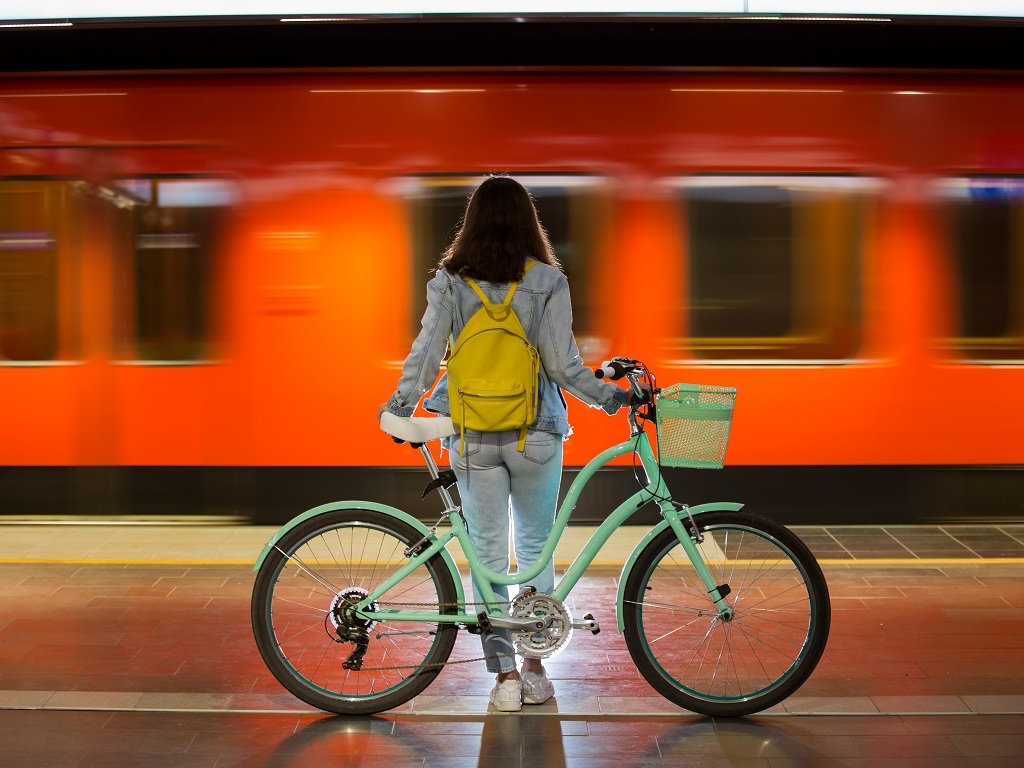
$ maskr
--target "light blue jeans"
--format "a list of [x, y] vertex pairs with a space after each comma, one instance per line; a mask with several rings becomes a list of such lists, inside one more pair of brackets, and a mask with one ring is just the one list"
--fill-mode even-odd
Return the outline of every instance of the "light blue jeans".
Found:
[[[498, 573], [509, 574], [510, 521], [518, 572], [525, 572], [537, 562], [553, 526], [556, 510], [562, 469], [563, 435], [530, 429], [523, 453], [518, 450], [518, 431], [487, 433], [466, 431], [464, 455], [459, 456], [459, 437], [450, 438], [451, 465], [457, 477], [460, 496], [471, 539], [482, 564]], [[506, 629], [481, 635], [488, 672], [496, 673], [509, 672], [515, 669], [515, 650]], [[554, 563], [550, 559], [541, 574], [529, 582], [539, 593], [550, 594], [554, 588]], [[507, 599], [509, 595], [507, 586], [491, 585], [498, 599]], [[474, 581], [474, 598], [479, 604], [484, 599]]]

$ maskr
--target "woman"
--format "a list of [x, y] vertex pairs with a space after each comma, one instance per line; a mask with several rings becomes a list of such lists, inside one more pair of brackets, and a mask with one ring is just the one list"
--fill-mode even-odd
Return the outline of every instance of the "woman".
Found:
[[[471, 195], [459, 230], [427, 288], [427, 303], [421, 330], [406, 360], [397, 390], [379, 410], [409, 417], [436, 377], [448, 345], [483, 304], [464, 278], [477, 280], [492, 302], [502, 301], [511, 282], [521, 281], [511, 305], [541, 359], [538, 415], [527, 434], [524, 451], [518, 450], [519, 432], [466, 432], [464, 451], [452, 450], [453, 437], [446, 439], [472, 541], [484, 565], [499, 573], [509, 573], [509, 510], [514, 524], [514, 546], [520, 573], [536, 564], [554, 522], [562, 467], [562, 443], [570, 433], [563, 388], [587, 404], [613, 414], [628, 400], [627, 390], [597, 379], [581, 360], [571, 326], [571, 306], [568, 286], [528, 190], [507, 176], [491, 176]], [[488, 670], [498, 675], [489, 700], [499, 711], [518, 711], [524, 703], [541, 704], [555, 693], [539, 658], [524, 658], [521, 676], [515, 666], [515, 649], [506, 630], [482, 635]], [[440, 379], [423, 406], [429, 411], [450, 415], [446, 374]], [[551, 560], [533, 584], [539, 593], [550, 594], [554, 587], [554, 564]], [[507, 588], [494, 585], [495, 594], [507, 598]], [[525, 266], [529, 258], [539, 262], [526, 273]], [[474, 584], [475, 600], [483, 601]]]

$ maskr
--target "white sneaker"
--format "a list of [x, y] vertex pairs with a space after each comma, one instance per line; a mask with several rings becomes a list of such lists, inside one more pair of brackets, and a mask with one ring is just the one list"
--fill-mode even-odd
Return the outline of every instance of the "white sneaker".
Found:
[[490, 694], [490, 704], [497, 710], [503, 712], [517, 712], [521, 710], [523, 701], [523, 685], [521, 680], [506, 679], [503, 683], [496, 683]]
[[539, 674], [532, 672], [526, 672], [522, 673], [522, 699], [524, 704], [542, 704], [554, 696], [554, 686], [547, 676], [545, 670]]

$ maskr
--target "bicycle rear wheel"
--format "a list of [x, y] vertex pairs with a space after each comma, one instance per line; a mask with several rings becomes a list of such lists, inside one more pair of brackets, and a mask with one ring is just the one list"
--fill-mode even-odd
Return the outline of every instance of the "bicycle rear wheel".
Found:
[[[457, 632], [456, 624], [399, 622], [384, 624], [361, 618], [348, 609], [409, 561], [403, 552], [422, 535], [409, 524], [374, 510], [340, 510], [316, 516], [285, 534], [268, 555], [256, 576], [251, 605], [252, 624], [257, 646], [271, 672], [283, 686], [300, 699], [323, 710], [343, 714], [371, 714], [396, 707], [420, 693], [433, 681], [451, 654]], [[379, 598], [375, 608], [404, 606], [435, 613], [456, 613], [457, 594], [452, 574], [440, 556], [433, 557]]]
[[645, 547], [626, 578], [623, 609], [626, 646], [641, 673], [658, 692], [678, 705], [708, 716], [744, 716], [773, 706], [793, 693], [813, 671], [824, 650], [830, 627], [830, 601], [825, 579], [816, 560], [799, 538], [785, 527], [761, 517], [742, 512], [712, 512], [694, 517], [703, 542], [697, 545], [717, 584], [729, 587], [726, 599], [734, 614], [727, 619], [721, 616], [671, 528], [666, 530]]

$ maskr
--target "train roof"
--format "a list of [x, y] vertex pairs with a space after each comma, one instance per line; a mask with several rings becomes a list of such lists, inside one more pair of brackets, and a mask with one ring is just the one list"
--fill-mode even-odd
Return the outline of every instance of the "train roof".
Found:
[[618, 16], [369, 17], [358, 19], [306, 19], [296, 24], [277, 18], [241, 18], [78, 21], [66, 27], [0, 27], [0, 74], [109, 72], [394, 69], [422, 70], [537, 68], [771, 69], [791, 70], [1017, 72], [1024, 68], [1024, 20], [909, 17], [851, 19], [783, 16], [776, 18], [620, 15]]

